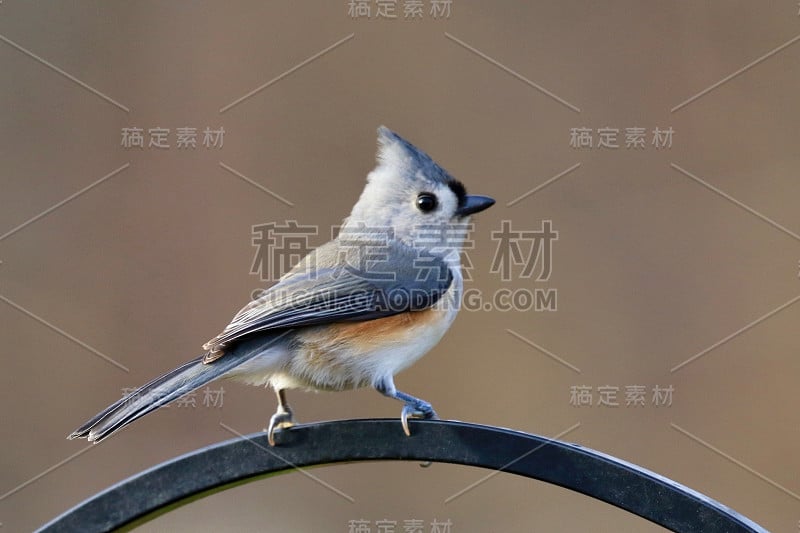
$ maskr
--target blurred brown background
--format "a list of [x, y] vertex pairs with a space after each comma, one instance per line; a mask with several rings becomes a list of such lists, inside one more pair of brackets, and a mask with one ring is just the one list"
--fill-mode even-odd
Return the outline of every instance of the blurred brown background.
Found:
[[[251, 243], [252, 225], [293, 220], [322, 228], [311, 244], [320, 244], [352, 206], [374, 161], [376, 126], [386, 124], [419, 145], [475, 192], [496, 196], [498, 205], [476, 218], [471, 287], [489, 295], [500, 289], [557, 289], [557, 311], [464, 311], [438, 348], [397, 379], [398, 387], [431, 401], [443, 417], [497, 425], [554, 437], [584, 444], [657, 471], [723, 502], [774, 531], [796, 531], [800, 520], [800, 426], [797, 413], [798, 354], [800, 229], [797, 134], [800, 73], [800, 21], [797, 2], [528, 2], [451, 1], [449, 16], [433, 17], [431, 0], [424, 0], [422, 18], [404, 19], [405, 1], [396, 2], [397, 18], [361, 17], [350, 17], [348, 2], [42, 2], [0, 1], [0, 311], [2, 422], [0, 426], [0, 521], [4, 530], [27, 531], [107, 486], [152, 465], [202, 446], [234, 437], [220, 422], [244, 434], [260, 430], [275, 407], [272, 392], [225, 382], [223, 406], [176, 406], [145, 417], [119, 436], [95, 447], [63, 439], [72, 429], [129, 389], [193, 357], [263, 282], [250, 272], [256, 250]], [[297, 472], [253, 483], [193, 503], [144, 526], [141, 531], [347, 531], [350, 520], [405, 522], [452, 521], [451, 531], [657, 531], [657, 526], [565, 490], [509, 475], [497, 475], [445, 505], [445, 500], [488, 473], [454, 466], [388, 463], [319, 468], [313, 473], [355, 499], [353, 504]], [[503, 219], [520, 231], [536, 230], [548, 218], [559, 234], [549, 281], [515, 275], [505, 282], [491, 268]], [[329, 395], [289, 394], [300, 421], [397, 416], [401, 406], [367, 390]], [[144, 148], [121, 147], [122, 128], [144, 128]], [[177, 149], [176, 129], [197, 127], [197, 148]], [[593, 148], [570, 147], [570, 130], [592, 128]], [[169, 128], [168, 149], [149, 148], [148, 128]], [[625, 148], [626, 128], [646, 128], [645, 148]], [[204, 128], [225, 129], [223, 147], [202, 147]], [[598, 148], [598, 128], [617, 128], [617, 148]], [[646, 389], [644, 406], [625, 406], [626, 389], [638, 385]], [[569, 396], [579, 386], [591, 387], [592, 406], [575, 406]], [[672, 406], [655, 405], [652, 389], [673, 387]], [[653, 128], [673, 130], [672, 146], [653, 146]], [[22, 225], [116, 170], [120, 171], [40, 218]], [[602, 387], [617, 387], [616, 406], [599, 405]], [[225, 169], [222, 164], [293, 203], [293, 208]], [[575, 169], [512, 205], [514, 200], [577, 164]], [[769, 317], [710, 350], [706, 350], [776, 309]], [[772, 51], [776, 52], [718, 86], [719, 82]], [[527, 342], [534, 343], [580, 370], [572, 370]], [[270, 85], [234, 106], [220, 110], [272, 80]], [[339, 41], [339, 45], [296, 70], [296, 66]]]

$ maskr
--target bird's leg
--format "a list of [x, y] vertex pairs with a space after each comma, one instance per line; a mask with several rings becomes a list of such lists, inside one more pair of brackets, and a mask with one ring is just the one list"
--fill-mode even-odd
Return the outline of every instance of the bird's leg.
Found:
[[268, 435], [268, 441], [271, 446], [275, 446], [274, 434], [276, 430], [291, 428], [295, 423], [293, 418], [293, 414], [286, 400], [284, 390], [280, 389], [276, 389], [276, 393], [278, 401], [278, 406], [275, 414], [271, 418], [267, 429]]
[[411, 417], [427, 419], [439, 419], [431, 404], [423, 400], [397, 390], [391, 378], [379, 382], [375, 387], [376, 390], [385, 396], [399, 400], [405, 403], [401, 413], [401, 421], [403, 430], [407, 436], [411, 435], [408, 424], [408, 418]]

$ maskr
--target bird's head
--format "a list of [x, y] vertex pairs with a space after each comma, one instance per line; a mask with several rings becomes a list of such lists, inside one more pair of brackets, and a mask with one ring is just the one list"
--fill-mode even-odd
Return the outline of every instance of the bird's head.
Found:
[[427, 154], [387, 128], [382, 126], [378, 130], [378, 142], [377, 167], [368, 175], [367, 184], [346, 223], [346, 227], [353, 228], [357, 226], [378, 232], [390, 229], [394, 237], [416, 247], [431, 249], [440, 249], [444, 252], [460, 250], [465, 237], [470, 215], [485, 210], [496, 202], [487, 196], [468, 195], [463, 184], [438, 165]]

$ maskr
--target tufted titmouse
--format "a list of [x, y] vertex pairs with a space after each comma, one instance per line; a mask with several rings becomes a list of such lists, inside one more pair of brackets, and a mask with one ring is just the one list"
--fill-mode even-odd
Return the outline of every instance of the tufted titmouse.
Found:
[[278, 407], [267, 428], [270, 444], [274, 445], [275, 430], [291, 427], [295, 423], [285, 397], [285, 389], [338, 391], [368, 386], [405, 403], [401, 415], [402, 429], [410, 436], [407, 417], [436, 418], [431, 404], [395, 389], [393, 375], [408, 367], [436, 345], [452, 323], [460, 307], [462, 288], [460, 253], [469, 216], [492, 206], [495, 200], [484, 196], [467, 195], [464, 186], [438, 165], [429, 156], [387, 128], [378, 129], [379, 148], [376, 168], [369, 174], [365, 188], [336, 238], [311, 252], [275, 284], [238, 312], [222, 332], [203, 346], [206, 353], [152, 381], [103, 410], [71, 434], [69, 438], [85, 437], [97, 443], [140, 417], [222, 376], [257, 385], [270, 385], [277, 393]]

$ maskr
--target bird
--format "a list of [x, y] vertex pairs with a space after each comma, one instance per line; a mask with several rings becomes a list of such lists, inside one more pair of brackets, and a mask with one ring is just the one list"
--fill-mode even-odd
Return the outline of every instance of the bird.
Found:
[[204, 353], [142, 386], [95, 415], [68, 436], [98, 443], [137, 419], [221, 377], [274, 389], [278, 406], [266, 429], [269, 445], [276, 446], [276, 434], [295, 425], [295, 418], [286, 398], [286, 390], [339, 391], [370, 387], [383, 395], [403, 402], [400, 420], [405, 435], [411, 436], [407, 418], [438, 419], [431, 403], [396, 389], [393, 377], [429, 352], [446, 333], [460, 309], [463, 286], [460, 252], [467, 237], [470, 217], [494, 205], [492, 197], [467, 194], [465, 186], [439, 165], [430, 156], [385, 126], [379, 127], [376, 166], [367, 176], [367, 183], [336, 237], [311, 251], [275, 283], [244, 306], [220, 333], [203, 345]]

